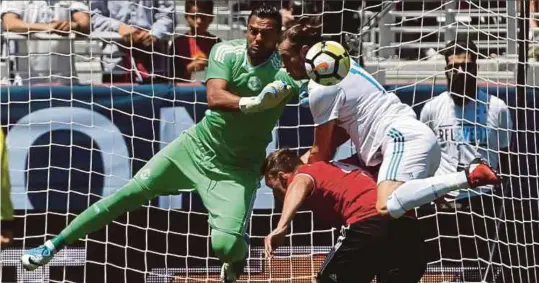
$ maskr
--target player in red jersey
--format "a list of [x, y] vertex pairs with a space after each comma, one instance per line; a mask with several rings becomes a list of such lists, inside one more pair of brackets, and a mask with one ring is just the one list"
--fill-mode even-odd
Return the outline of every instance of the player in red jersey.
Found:
[[369, 283], [376, 276], [377, 282], [390, 283], [416, 283], [421, 279], [426, 267], [424, 252], [424, 242], [417, 219], [406, 217], [395, 219], [379, 215], [376, 209], [377, 192], [375, 179], [365, 171], [356, 166], [341, 162], [321, 162], [305, 165], [295, 153], [284, 148], [271, 154], [266, 160], [262, 169], [267, 185], [272, 188], [276, 201], [284, 201], [282, 213], [278, 226], [265, 240], [266, 257], [271, 257], [274, 251], [284, 240], [290, 223], [298, 209], [304, 204], [318, 216], [328, 223], [334, 226], [342, 225], [340, 237], [322, 265], [318, 274], [317, 282], [340, 282]]

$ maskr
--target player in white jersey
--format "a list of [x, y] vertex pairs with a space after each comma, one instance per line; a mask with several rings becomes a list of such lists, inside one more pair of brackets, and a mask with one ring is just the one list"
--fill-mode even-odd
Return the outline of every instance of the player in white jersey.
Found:
[[[377, 184], [377, 209], [380, 214], [398, 218], [414, 207], [428, 203], [455, 189], [500, 183], [499, 178], [489, 166], [479, 161], [473, 162], [466, 171], [442, 176], [432, 177], [439, 165], [441, 152], [436, 137], [428, 127], [419, 121], [411, 108], [401, 102], [395, 94], [388, 91], [356, 63], [353, 63], [347, 77], [337, 85], [328, 87], [319, 85], [311, 81], [309, 85], [309, 103], [316, 128], [313, 146], [305, 158], [309, 163], [317, 161], [327, 161], [331, 159], [337, 147], [350, 138], [354, 144], [361, 161], [368, 166], [380, 166]], [[322, 39], [317, 32], [304, 25], [297, 25], [284, 32], [279, 49], [284, 65], [291, 76], [297, 80], [307, 78], [305, 67], [305, 56], [310, 47]]]
[[[428, 102], [421, 111], [420, 120], [430, 127], [437, 137], [442, 149], [442, 157], [436, 175], [443, 175], [464, 170], [465, 166], [478, 157], [488, 161], [491, 166], [498, 169], [503, 173], [508, 173], [510, 159], [508, 152], [511, 140], [512, 119], [508, 108], [504, 101], [483, 91], [478, 90], [476, 81], [477, 73], [477, 48], [472, 41], [460, 40], [449, 42], [445, 49], [447, 84], [449, 90], [442, 93]], [[473, 191], [461, 190], [449, 192], [449, 199], [459, 199], [474, 195]], [[491, 191], [489, 187], [474, 191]]]
[[[338, 85], [328, 87], [319, 85], [313, 81], [309, 82], [308, 88], [310, 109], [314, 120], [315, 126], [319, 127], [325, 125], [322, 129], [327, 128], [334, 128], [327, 124], [332, 121], [338, 127], [344, 129], [354, 143], [357, 153], [366, 166], [375, 166], [381, 163], [383, 156], [379, 149], [385, 139], [388, 128], [397, 123], [404, 124], [403, 127], [418, 127], [418, 132], [424, 132], [423, 138], [427, 146], [433, 147], [431, 159], [433, 170], [437, 169], [439, 157], [439, 149], [435, 141], [435, 136], [423, 125], [418, 125], [415, 112], [408, 105], [401, 103], [400, 99], [393, 93], [385, 91], [384, 87], [369, 74], [356, 62], [352, 62], [349, 75]], [[331, 158], [332, 151], [321, 152], [317, 146], [311, 150], [309, 158], [313, 161], [320, 161], [316, 158], [326, 159]], [[379, 182], [385, 178], [387, 174], [395, 175], [396, 171], [389, 172], [390, 168], [382, 168], [378, 178]], [[319, 138], [317, 144], [324, 141]], [[408, 175], [407, 173], [401, 171], [402, 174]]]

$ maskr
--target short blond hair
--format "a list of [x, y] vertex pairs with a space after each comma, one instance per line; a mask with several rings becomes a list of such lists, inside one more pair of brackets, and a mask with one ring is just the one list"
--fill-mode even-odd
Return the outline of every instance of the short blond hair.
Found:
[[281, 171], [287, 173], [293, 172], [299, 166], [303, 164], [299, 156], [293, 151], [289, 149], [285, 148], [273, 152], [267, 157], [261, 168], [261, 175], [265, 176], [274, 177]]

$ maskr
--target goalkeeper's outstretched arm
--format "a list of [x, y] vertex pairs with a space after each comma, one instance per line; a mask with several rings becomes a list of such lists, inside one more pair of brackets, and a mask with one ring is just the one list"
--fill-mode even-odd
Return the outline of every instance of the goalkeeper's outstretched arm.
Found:
[[241, 111], [246, 113], [263, 111], [276, 106], [282, 102], [290, 93], [291, 86], [279, 80], [267, 84], [257, 96], [240, 96], [233, 93], [228, 90], [229, 82], [231, 82], [235, 66], [234, 64], [235, 60], [239, 60], [233, 52], [226, 52], [227, 46], [220, 43], [213, 47], [209, 57], [206, 78], [206, 87], [208, 107], [211, 109], [217, 109], [227, 111]]
[[240, 97], [228, 90], [229, 84], [232, 82], [234, 70], [234, 62], [241, 59], [236, 59], [236, 54], [232, 52], [224, 52], [232, 48], [225, 42], [214, 45], [208, 57], [208, 66], [206, 76], [206, 90], [208, 107], [215, 110], [234, 111], [240, 111], [239, 105]]
[[275, 81], [266, 85], [257, 96], [243, 97], [239, 97], [227, 91], [226, 88], [227, 82], [222, 79], [211, 79], [207, 88], [208, 104], [210, 108], [226, 110], [231, 111], [235, 111], [239, 110], [245, 113], [258, 112], [277, 106], [291, 93], [291, 87], [282, 81]]
[[210, 79], [206, 84], [207, 99], [208, 107], [211, 109], [218, 109], [228, 111], [239, 111], [239, 105], [240, 97], [226, 90], [228, 82], [224, 79]]

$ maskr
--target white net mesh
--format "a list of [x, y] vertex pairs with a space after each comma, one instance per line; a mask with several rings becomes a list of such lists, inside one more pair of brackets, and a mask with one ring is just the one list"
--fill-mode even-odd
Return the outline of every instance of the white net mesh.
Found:
[[[203, 11], [185, 10], [185, 1], [98, 1], [92, 3], [71, 1], [1, 1], [2, 5], [1, 118], [7, 137], [12, 201], [17, 212], [10, 228], [15, 236], [12, 246], [0, 251], [0, 282], [201, 282], [217, 280], [220, 264], [211, 250], [206, 211], [197, 195], [164, 196], [135, 211], [121, 217], [108, 227], [65, 249], [49, 265], [34, 272], [25, 272], [17, 262], [22, 250], [37, 246], [58, 233], [84, 208], [121, 187], [157, 151], [202, 117], [206, 108], [204, 88], [200, 86], [208, 51], [218, 38], [225, 40], [243, 38], [250, 9], [257, 1], [215, 1], [213, 22], [209, 26], [209, 34], [189, 34], [188, 22], [209, 14]], [[401, 99], [419, 112], [425, 103], [445, 89], [445, 59], [439, 52], [448, 41], [464, 35], [475, 41], [478, 48], [478, 86], [507, 102], [514, 120], [512, 155], [515, 160], [504, 174], [507, 180], [500, 189], [443, 207], [427, 206], [418, 210], [427, 243], [429, 265], [422, 282], [538, 282], [538, 211], [537, 108], [535, 88], [538, 73], [535, 48], [537, 41], [535, 22], [524, 16], [519, 1], [312, 1], [305, 0], [280, 2], [296, 18], [319, 18], [325, 37], [342, 42], [380, 82], [395, 90]], [[290, 236], [272, 261], [263, 259], [263, 238], [274, 227], [280, 215], [270, 191], [263, 187], [258, 193], [248, 230], [251, 236], [249, 258], [244, 279], [250, 282], [311, 282], [330, 248], [335, 242], [336, 230], [318, 221], [311, 211], [301, 212], [293, 223]], [[312, 142], [312, 120], [307, 109], [290, 104], [274, 133], [275, 139], [267, 151], [285, 145], [303, 152]], [[84, 10], [87, 4], [93, 16], [89, 35], [83, 30], [59, 34], [23, 32], [8, 14], [14, 14], [24, 22], [48, 23], [54, 20], [77, 20], [74, 11]], [[110, 18], [113, 14], [120, 18], [137, 18], [122, 28], [136, 27], [128, 41], [116, 31], [121, 23]], [[344, 145], [337, 157], [346, 157], [352, 153], [351, 146]], [[529, 35], [520, 38], [523, 23], [531, 26]], [[522, 62], [522, 50], [530, 55], [525, 69]], [[531, 18], [535, 17], [534, 3], [530, 0]], [[2, 231], [7, 231], [9, 223], [3, 220]], [[6, 196], [2, 194], [2, 207], [6, 207]], [[138, 43], [134, 43], [136, 37], [147, 37]], [[526, 40], [530, 50], [521, 48]], [[44, 26], [33, 26], [36, 31]]]

